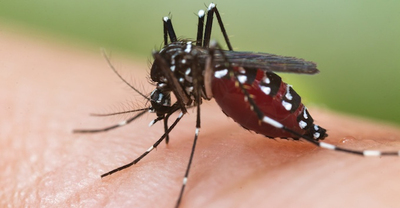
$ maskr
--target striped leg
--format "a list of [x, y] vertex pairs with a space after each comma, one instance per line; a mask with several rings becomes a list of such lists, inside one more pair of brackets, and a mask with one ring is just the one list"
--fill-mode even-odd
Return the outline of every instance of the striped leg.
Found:
[[[233, 49], [232, 47], [226, 31], [222, 21], [222, 19], [216, 6], [214, 3], [211, 3], [208, 8], [207, 11], [207, 19], [205, 27], [204, 38], [203, 43], [203, 47], [208, 48], [210, 44], [210, 38], [212, 29], [213, 17], [214, 13], [216, 15], [221, 31], [224, 37], [226, 43], [229, 50], [232, 51]], [[204, 12], [199, 12], [199, 23], [200, 21], [200, 20], [204, 14]], [[199, 42], [199, 33], [198, 36], [197, 42]]]
[[186, 185], [194, 154], [200, 129], [201, 121], [200, 117], [201, 91], [202, 87], [201, 82], [198, 77], [201, 77], [202, 70], [198, 65], [197, 60], [198, 62], [196, 55], [194, 58], [192, 69], [194, 79], [193, 80], [194, 91], [196, 108], [196, 126], [194, 138], [190, 156], [186, 171], [183, 179], [182, 184], [181, 190], [175, 207], [178, 208], [181, 202]]
[[127, 164], [110, 171], [106, 173], [101, 175], [102, 178], [109, 175], [127, 168], [137, 163], [148, 154], [155, 148], [165, 139], [169, 132], [173, 131], [172, 130], [177, 124], [180, 121], [184, 114], [182, 113], [180, 113], [176, 120], [174, 122], [161, 137], [161, 138], [154, 143], [149, 149], [136, 159], [130, 163]]

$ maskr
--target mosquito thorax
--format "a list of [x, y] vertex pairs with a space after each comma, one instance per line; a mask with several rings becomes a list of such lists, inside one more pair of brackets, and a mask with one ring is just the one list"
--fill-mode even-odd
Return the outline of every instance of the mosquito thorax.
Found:
[[[173, 76], [177, 81], [184, 91], [189, 100], [186, 104], [193, 103], [190, 101], [193, 97], [193, 85], [192, 68], [194, 65], [197, 51], [195, 46], [192, 41], [177, 41], [167, 45], [159, 51], [153, 54], [155, 60], [151, 68], [150, 76], [153, 81], [156, 82], [158, 86], [163, 85], [163, 89], [159, 89], [164, 92], [167, 91], [173, 91], [171, 82], [164, 73], [166, 72], [161, 69], [162, 64], [172, 72]], [[156, 56], [160, 56], [162, 60], [156, 58]], [[197, 79], [202, 80], [202, 77]]]

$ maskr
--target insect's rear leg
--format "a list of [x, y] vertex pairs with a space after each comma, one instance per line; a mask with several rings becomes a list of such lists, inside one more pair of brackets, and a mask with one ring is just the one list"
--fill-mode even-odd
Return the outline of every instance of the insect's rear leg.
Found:
[[203, 46], [204, 47], [208, 48], [210, 43], [210, 38], [212, 29], [213, 17], [214, 13], [216, 15], [221, 31], [223, 35], [228, 48], [228, 49], [232, 51], [233, 49], [232, 47], [226, 31], [222, 21], [222, 19], [216, 6], [214, 3], [211, 3], [208, 8], [207, 14], [207, 18], [206, 22], [204, 35]]

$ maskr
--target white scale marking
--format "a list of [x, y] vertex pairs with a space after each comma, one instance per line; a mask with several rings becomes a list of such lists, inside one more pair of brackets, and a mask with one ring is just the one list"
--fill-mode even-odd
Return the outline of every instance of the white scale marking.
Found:
[[166, 15], [163, 19], [166, 23], [169, 19]]
[[200, 129], [198, 128], [196, 128], [195, 133], [196, 136], [198, 136], [199, 132]]
[[223, 69], [225, 70], [215, 71], [214, 76], [214, 77], [219, 78], [221, 78], [227, 75], [228, 71], [228, 69]]
[[264, 116], [262, 120], [264, 122], [273, 126], [277, 128], [283, 128], [283, 125], [280, 123], [266, 116]]
[[203, 17], [205, 14], [204, 10], [199, 10], [198, 15], [199, 17]]
[[170, 68], [170, 69], [173, 73], [175, 70], [175, 65], [172, 65]]
[[320, 142], [319, 145], [321, 148], [330, 149], [330, 150], [334, 150], [337, 148], [333, 145], [328, 143], [322, 142]]
[[186, 87], [185, 89], [188, 94], [190, 94], [193, 90], [193, 86], [189, 87]]
[[320, 137], [320, 133], [318, 132], [316, 132], [313, 134], [314, 138], [314, 139], [318, 139]]
[[185, 71], [185, 75], [189, 75], [191, 72], [191, 68], [189, 68]]
[[151, 127], [153, 124], [154, 126], [155, 120], [152, 120], [149, 124], [148, 126]]
[[303, 117], [306, 119], [308, 119], [308, 116], [306, 110], [308, 109], [305, 107], [303, 111]]
[[188, 179], [186, 178], [188, 177], [184, 177], [183, 180], [183, 185], [186, 185]]
[[271, 88], [269, 87], [264, 86], [260, 86], [261, 90], [267, 95], [269, 95], [271, 91]]
[[380, 156], [381, 154], [381, 152], [380, 151], [372, 150], [365, 150], [367, 151], [363, 151], [363, 155], [366, 156]]
[[154, 148], [154, 146], [152, 146], [146, 151], [148, 152], [152, 151]]
[[300, 119], [299, 124], [300, 128], [303, 129], [306, 127], [307, 127], [307, 123], [305, 121], [301, 120]]
[[210, 3], [209, 8], [208, 6], [208, 10], [210, 10], [214, 8], [215, 6], [215, 4], [214, 3]]
[[192, 42], [190, 41], [186, 43], [188, 44], [187, 45], [185, 50], [183, 50], [187, 53], [190, 53], [191, 51], [192, 46]]
[[243, 84], [247, 81], [247, 76], [245, 75], [238, 75], [237, 77], [239, 82]]
[[291, 85], [287, 85], [287, 91], [285, 96], [288, 100], [292, 100], [293, 98], [293, 97], [290, 93]]
[[282, 104], [284, 108], [288, 111], [290, 111], [292, 108], [292, 104], [287, 102], [283, 100], [282, 99]]
[[118, 126], [123, 126], [127, 124], [127, 121], [125, 120], [120, 122], [119, 121]]

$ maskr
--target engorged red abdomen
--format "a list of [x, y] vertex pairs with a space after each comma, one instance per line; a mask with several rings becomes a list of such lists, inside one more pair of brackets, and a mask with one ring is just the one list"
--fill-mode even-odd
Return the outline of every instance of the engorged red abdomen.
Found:
[[[252, 97], [259, 108], [265, 115], [277, 121], [287, 127], [301, 134], [305, 134], [306, 130], [302, 129], [299, 125], [298, 116], [305, 111], [304, 106], [301, 102], [299, 97], [298, 104], [291, 106], [296, 109], [287, 110], [282, 103], [282, 101], [287, 93], [288, 85], [281, 80], [279, 76], [271, 72], [266, 72], [261, 70], [253, 69], [250, 73], [246, 68], [246, 74], [252, 73], [254, 75], [252, 79], [248, 77], [244, 85], [245, 88]], [[290, 137], [295, 138], [295, 136], [283, 130], [262, 122], [257, 117], [256, 113], [251, 110], [249, 102], [245, 101], [245, 96], [239, 87], [235, 85], [235, 79], [227, 75], [223, 77], [214, 77], [212, 84], [212, 90], [214, 98], [221, 108], [224, 113], [245, 128], [269, 137]], [[279, 80], [274, 81], [266, 78], [267, 76], [279, 78]], [[268, 85], [270, 90], [268, 94]]]

